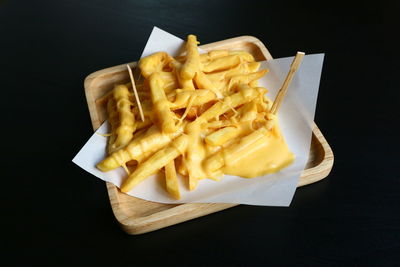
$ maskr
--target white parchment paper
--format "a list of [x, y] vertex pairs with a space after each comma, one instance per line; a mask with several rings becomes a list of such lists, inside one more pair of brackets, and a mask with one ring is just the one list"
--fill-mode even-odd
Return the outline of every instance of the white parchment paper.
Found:
[[[186, 184], [181, 177], [180, 181], [181, 201], [176, 201], [170, 197], [163, 186], [163, 175], [155, 175], [147, 179], [129, 192], [129, 195], [151, 201], [166, 203], [188, 203], [192, 202], [205, 203], [234, 203], [270, 206], [289, 206], [294, 194], [301, 173], [304, 169], [308, 158], [314, 117], [320, 78], [324, 54], [306, 55], [289, 88], [278, 114], [281, 129], [290, 149], [296, 156], [294, 163], [277, 173], [250, 179], [227, 175], [219, 182], [207, 179], [201, 180], [196, 190], [189, 191]], [[101, 179], [113, 183], [119, 188], [126, 176], [125, 171], [121, 168], [105, 173], [98, 170], [95, 165], [106, 157], [106, 147], [107, 139], [96, 133], [108, 133], [108, 125], [106, 121], [88, 141], [74, 158], [73, 162], [90, 173]], [[260, 86], [267, 88], [269, 98], [273, 100], [288, 73], [293, 57], [263, 61], [261, 69], [266, 68], [270, 70], [259, 82]], [[141, 57], [160, 51], [166, 51], [175, 57], [182, 49], [184, 41], [158, 28], [154, 27]]]

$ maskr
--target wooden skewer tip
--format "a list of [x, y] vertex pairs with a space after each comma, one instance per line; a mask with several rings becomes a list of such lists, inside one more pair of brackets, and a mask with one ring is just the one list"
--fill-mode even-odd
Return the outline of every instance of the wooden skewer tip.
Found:
[[132, 86], [132, 87], [135, 97], [138, 107], [141, 119], [144, 123], [145, 120], [144, 115], [140, 101], [136, 87], [134, 77], [133, 79], [133, 74], [130, 66], [127, 63], [127, 67], [129, 74]]
[[281, 104], [289, 86], [296, 72], [300, 65], [305, 54], [304, 52], [297, 52], [292, 62], [288, 73], [280, 89], [277, 94], [272, 107], [271, 109], [271, 113], [276, 114]]

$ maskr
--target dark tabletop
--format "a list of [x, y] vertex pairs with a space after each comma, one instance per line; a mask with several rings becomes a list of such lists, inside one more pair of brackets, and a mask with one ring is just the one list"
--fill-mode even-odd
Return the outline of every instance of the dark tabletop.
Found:
[[[2, 125], [2, 207], [2, 262], [8, 265], [111, 265], [165, 265], [169, 266], [260, 265], [395, 265], [400, 265], [400, 218], [398, 117], [398, 82], [399, 64], [393, 59], [398, 49], [391, 50], [391, 43], [387, 37], [398, 33], [398, 27], [393, 27], [398, 13], [378, 2], [355, 5], [334, 3], [327, 7], [298, 2], [294, 4], [263, 1], [143, 1], [9, 1], [0, 1], [0, 61]], [[289, 208], [240, 206], [140, 236], [129, 236], [122, 231], [115, 220], [109, 202], [105, 183], [82, 170], [70, 161], [93, 133], [83, 87], [83, 80], [89, 74], [100, 69], [137, 60], [154, 25], [182, 38], [191, 33], [196, 34], [203, 44], [243, 35], [252, 35], [264, 42], [274, 58], [292, 56], [298, 50], [310, 53], [326, 53], [319, 94], [315, 120], [334, 151], [335, 161], [331, 174], [323, 181], [298, 189]]]

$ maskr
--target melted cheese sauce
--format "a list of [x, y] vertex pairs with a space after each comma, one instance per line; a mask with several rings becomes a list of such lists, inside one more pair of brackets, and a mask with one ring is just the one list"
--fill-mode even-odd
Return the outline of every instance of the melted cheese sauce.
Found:
[[261, 136], [255, 143], [248, 146], [243, 146], [243, 149], [236, 153], [232, 154], [228, 154], [224, 153], [224, 159], [225, 165], [223, 168], [223, 173], [231, 175], [240, 176], [246, 178], [252, 178], [276, 172], [284, 168], [293, 162], [294, 158], [294, 154], [289, 149], [286, 143], [280, 138], [272, 134]]
[[[249, 129], [249, 125], [235, 123], [240, 136], [230, 142], [228, 142], [221, 146], [211, 146], [215, 149], [205, 149], [211, 152], [207, 156], [206, 162], [195, 167], [200, 173], [207, 173], [208, 178], [217, 178], [216, 175], [227, 174], [247, 178], [251, 178], [261, 176], [279, 171], [293, 162], [295, 157], [288, 147], [280, 131], [277, 118], [275, 117], [269, 121], [270, 125], [266, 125], [258, 130], [253, 131]], [[198, 142], [196, 145], [196, 151], [204, 151]], [[200, 171], [200, 165], [203, 169]]]
[[[141, 59], [138, 66], [146, 80], [141, 91], [148, 99], [143, 101], [147, 117], [153, 125], [132, 141], [133, 135], [136, 129], [135, 115], [132, 111], [130, 93], [126, 87], [120, 86], [115, 88], [113, 97], [110, 102], [110, 122], [115, 117], [116, 124], [111, 123], [113, 135], [109, 139], [118, 145], [118, 149], [96, 166], [105, 172], [122, 166], [129, 173], [126, 164], [131, 161], [138, 162], [137, 167], [121, 187], [121, 191], [126, 192], [150, 175], [168, 164], [175, 164], [175, 159], [179, 157], [176, 169], [188, 178], [189, 190], [196, 189], [199, 180], [208, 178], [217, 180], [226, 174], [248, 178], [261, 176], [279, 171], [293, 162], [294, 157], [280, 132], [277, 117], [269, 112], [272, 104], [265, 96], [267, 89], [257, 86], [257, 82], [268, 70], [258, 70], [260, 66], [249, 53], [240, 51], [232, 52], [211, 51], [202, 61], [197, 49], [197, 38], [189, 34], [187, 44], [187, 54], [184, 64], [174, 60], [166, 52], [159, 52]], [[182, 115], [182, 108], [186, 108]], [[207, 58], [217, 57], [212, 60]]]

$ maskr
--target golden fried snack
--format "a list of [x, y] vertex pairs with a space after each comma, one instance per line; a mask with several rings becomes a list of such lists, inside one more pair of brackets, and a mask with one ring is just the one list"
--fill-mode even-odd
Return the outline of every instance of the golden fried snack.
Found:
[[[205, 63], [213, 60], [217, 58], [229, 55], [230, 50], [213, 50], [206, 53], [200, 54], [200, 59], [201, 63]], [[184, 63], [186, 59], [186, 57], [184, 54], [183, 56], [179, 56], [175, 58], [175, 59], [181, 63]]]
[[183, 153], [187, 147], [188, 143], [188, 137], [183, 134], [177, 138], [170, 144], [168, 146], [152, 155], [150, 158], [138, 165], [137, 169], [124, 181], [121, 187], [121, 192], [128, 192], [136, 185], [144, 180], [152, 174], [156, 173], [156, 172]]
[[115, 101], [112, 97], [108, 99], [107, 104], [107, 108], [108, 118], [110, 126], [110, 136], [108, 140], [107, 146], [107, 150], [108, 154], [110, 154], [114, 151], [112, 146], [115, 142], [116, 136], [115, 132], [119, 122], [118, 113], [116, 109], [116, 106]]
[[234, 122], [233, 124], [232, 121], [228, 120], [224, 120], [212, 121], [207, 124], [207, 129], [215, 130], [221, 128], [232, 126], [234, 126]]
[[206, 53], [200, 55], [201, 61], [203, 63], [211, 61], [221, 57], [228, 56], [230, 52], [229, 50], [213, 50]]
[[252, 81], [257, 80], [264, 76], [267, 72], [267, 70], [261, 70], [257, 72], [240, 75], [238, 75], [231, 77], [231, 78], [228, 85], [226, 89], [228, 91], [230, 91], [239, 84], [250, 84]]
[[178, 173], [181, 174], [181, 175], [186, 177], [188, 175], [188, 171], [184, 161], [183, 156], [178, 157], [175, 161], [176, 163], [176, 168]]
[[225, 70], [233, 68], [239, 65], [241, 61], [240, 57], [237, 55], [227, 55], [229, 56], [222, 57], [212, 61], [203, 67], [203, 71], [207, 73]]
[[[240, 75], [248, 75], [251, 73], [257, 72], [260, 66], [260, 62], [254, 62], [248, 63], [244, 62], [235, 67], [231, 69], [217, 72], [209, 73], [205, 74], [207, 78], [212, 84], [219, 93], [224, 94], [230, 91], [227, 89], [232, 77], [237, 77], [235, 76], [244, 77]], [[232, 84], [241, 83], [234, 80], [236, 82]], [[250, 78], [257, 78], [257, 75]], [[242, 78], [245, 83], [246, 83], [246, 79]], [[253, 86], [249, 83], [253, 88], [258, 86]]]
[[110, 114], [109, 119], [111, 126], [111, 134], [112, 138], [110, 138], [108, 149], [109, 149], [109, 154], [128, 144], [132, 138], [133, 134], [136, 129], [135, 117], [131, 109], [132, 104], [130, 100], [131, 94], [126, 85], [117, 85], [113, 90], [113, 94], [107, 105], [109, 114]]
[[165, 166], [166, 189], [170, 194], [172, 196], [176, 199], [180, 199], [180, 194], [178, 180], [177, 176], [176, 171], [174, 160], [172, 160], [166, 165]]
[[[257, 106], [256, 101], [257, 97], [250, 102], [244, 105], [238, 110], [240, 114], [240, 120], [241, 122], [245, 122], [252, 121], [257, 118]], [[263, 88], [259, 91], [259, 95], [263, 96], [261, 95], [264, 93], [263, 90], [265, 88]]]
[[[212, 119], [218, 117], [231, 109], [250, 101], [258, 96], [259, 92], [257, 89], [251, 88], [246, 85], [239, 86], [239, 92], [229, 97], [224, 98], [223, 102], [217, 102], [193, 122], [187, 125], [185, 131], [189, 137], [190, 146], [188, 147], [185, 161], [189, 174], [189, 189], [192, 190], [196, 188], [199, 179], [207, 178], [207, 173], [202, 168], [201, 161], [206, 155], [200, 134], [202, 125]], [[210, 172], [215, 170], [210, 170]]]
[[97, 164], [97, 168], [104, 172], [106, 172], [125, 165], [128, 161], [135, 160], [141, 162], [148, 157], [171, 142], [175, 137], [179, 136], [182, 132], [183, 127], [179, 130], [175, 132], [167, 134], [163, 133], [156, 125], [151, 126], [143, 136], [143, 137], [133, 140], [124, 148], [117, 151], [113, 153], [109, 156]]
[[147, 78], [152, 74], [156, 72], [162, 72], [165, 67], [169, 66], [169, 63], [174, 59], [165, 52], [158, 52], [149, 56], [142, 58], [139, 63], [139, 67], [141, 71], [141, 75], [146, 78]]
[[225, 79], [229, 79], [233, 77], [234, 76], [247, 74], [257, 72], [261, 64], [258, 62], [251, 62], [249, 63], [243, 63], [234, 68], [227, 70], [224, 76]]
[[[136, 85], [145, 120], [141, 121], [130, 120], [135, 128], [131, 132], [131, 142], [115, 151], [96, 166], [102, 171], [108, 171], [123, 166], [128, 173], [128, 177], [121, 186], [121, 192], [127, 192], [151, 175], [164, 167], [166, 182], [166, 189], [173, 198], [180, 199], [180, 194], [177, 172], [187, 178], [189, 190], [194, 190], [198, 185], [199, 181], [206, 178], [217, 180], [225, 173], [245, 177], [254, 177], [281, 169], [293, 160], [293, 156], [287, 147], [280, 133], [276, 116], [270, 113], [272, 102], [264, 96], [267, 90], [258, 86], [258, 81], [268, 70], [259, 70], [260, 65], [249, 52], [241, 51], [215, 50], [199, 55], [196, 36], [189, 34], [186, 45], [186, 55], [174, 59], [164, 52], [156, 53], [140, 60], [139, 67], [143, 78]], [[112, 131], [117, 132], [121, 116], [117, 111], [117, 100], [113, 94], [106, 94], [101, 101], [108, 100], [108, 110]], [[133, 117], [138, 115], [138, 108], [130, 103], [129, 110]], [[110, 135], [109, 143], [117, 142], [118, 135]], [[128, 102], [122, 101], [121, 106], [125, 112]], [[132, 86], [127, 84], [127, 90]], [[253, 166], [244, 169], [243, 166]]]
[[185, 130], [188, 135], [190, 146], [188, 146], [186, 153], [185, 163], [187, 167], [189, 178], [189, 190], [193, 190], [197, 187], [199, 178], [200, 179], [206, 178], [207, 174], [203, 171], [201, 163], [203, 158], [205, 157], [205, 151], [200, 134], [201, 132], [201, 124], [195, 121], [187, 125], [186, 130]]
[[254, 62], [254, 60], [253, 56], [246, 52], [238, 51], [237, 53], [233, 53], [227, 56], [221, 57], [219, 57], [205, 65], [204, 64], [203, 71], [206, 73], [214, 72], [218, 71], [227, 70], [231, 69], [239, 65], [240, 63], [245, 62]]
[[[179, 120], [180, 120], [180, 123], [182, 123], [183, 119], [187, 118], [185, 119], [192, 121], [197, 118], [199, 114], [198, 107], [199, 106], [189, 106], [191, 107], [187, 107], [184, 114], [183, 115]], [[194, 98], [193, 98], [194, 101], [196, 99]], [[190, 100], [188, 101], [191, 101], [193, 99]]]
[[242, 135], [250, 133], [253, 129], [252, 123], [257, 117], [257, 107], [254, 100], [242, 106], [238, 111], [241, 115], [239, 123], [234, 123], [234, 126], [225, 127], [213, 132], [206, 136], [205, 141], [208, 144], [212, 146], [219, 146], [223, 145], [230, 140]]
[[188, 35], [186, 46], [187, 52], [186, 60], [182, 67], [180, 71], [180, 76], [184, 79], [186, 80], [193, 79], [196, 72], [201, 70], [202, 68], [200, 57], [198, 50], [197, 43], [198, 45], [197, 37], [194, 35]]
[[152, 74], [149, 78], [150, 82], [150, 87], [153, 106], [159, 124], [163, 132], [167, 133], [171, 133], [177, 130], [177, 127], [173, 118], [173, 114], [168, 106], [170, 105], [163, 88], [164, 86], [162, 76], [157, 72]]
[[136, 125], [137, 125], [136, 127], [136, 131], [142, 130], [143, 129], [147, 129], [151, 124], [152, 126], [152, 120], [151, 122], [150, 118], [147, 118], [144, 122], [142, 121], [138, 121]]
[[179, 87], [178, 79], [176, 77], [173, 72], [159, 72], [160, 75], [163, 81], [163, 88], [166, 94], [167, 94]]
[[182, 67], [183, 67], [182, 64], [177, 61], [172, 61], [171, 64], [171, 66], [175, 75], [176, 75], [180, 88], [187, 90], [195, 90], [194, 84], [192, 79], [187, 79], [183, 78], [180, 74]]
[[[200, 54], [200, 59], [201, 63], [207, 63], [216, 59], [230, 55], [239, 55], [245, 60], [249, 62], [250, 62], [254, 61], [254, 57], [249, 53], [245, 51], [239, 50], [230, 51], [232, 50], [221, 49], [223, 50], [212, 50], [206, 53]], [[186, 61], [186, 56], [180, 56], [176, 58], [176, 60], [182, 63]]]
[[195, 120], [201, 122], [205, 122], [221, 115], [232, 108], [236, 107], [245, 103], [249, 102], [255, 98], [259, 95], [259, 90], [256, 88], [252, 88], [245, 84], [243, 84], [238, 86], [238, 92], [230, 96], [225, 97], [221, 102], [216, 103], [206, 111], [198, 118]]
[[197, 71], [194, 77], [194, 80], [198, 88], [203, 89], [207, 89], [213, 92], [218, 99], [220, 99], [223, 97], [222, 94], [216, 87], [207, 77], [202, 71]]
[[210, 145], [215, 146], [220, 146], [227, 142], [229, 140], [236, 137], [238, 134], [240, 130], [238, 127], [230, 126], [229, 127], [225, 127], [218, 130], [210, 134], [205, 138], [205, 142]]
[[253, 56], [249, 53], [245, 51], [231, 51], [230, 54], [239, 56], [240, 57], [242, 61], [247, 62], [254, 62], [255, 60]]
[[211, 90], [201, 89], [191, 91], [179, 89], [176, 89], [173, 94], [169, 95], [168, 99], [169, 98], [175, 98], [174, 101], [170, 102], [170, 108], [173, 110], [179, 109], [187, 107], [188, 102], [191, 97], [194, 97], [193, 104], [191, 105], [196, 106], [202, 105], [216, 99], [216, 96]]

